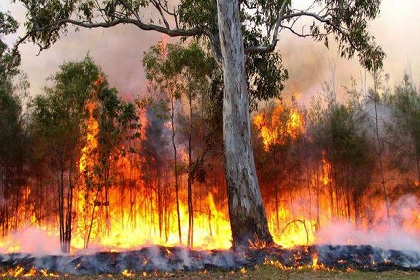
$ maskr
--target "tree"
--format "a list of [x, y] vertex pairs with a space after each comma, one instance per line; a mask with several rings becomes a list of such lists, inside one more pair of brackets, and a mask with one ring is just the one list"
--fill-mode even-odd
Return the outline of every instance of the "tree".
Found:
[[400, 191], [407, 192], [418, 192], [418, 187], [420, 179], [420, 95], [411, 80], [408, 74], [404, 74], [403, 81], [395, 88], [394, 94], [393, 92], [386, 101], [391, 110], [391, 120], [386, 124], [386, 128], [389, 141], [389, 148], [392, 153], [391, 168], [398, 171], [400, 175], [404, 175], [406, 179], [404, 186]]
[[179, 243], [182, 244], [181, 220], [179, 194], [179, 178], [180, 172], [176, 139], [175, 113], [176, 107], [175, 105], [176, 101], [180, 99], [180, 85], [181, 79], [178, 79], [178, 73], [174, 72], [172, 67], [169, 67], [167, 60], [167, 54], [174, 45], [170, 45], [168, 50], [163, 42], [159, 42], [160, 43], [152, 47], [145, 55], [143, 59], [143, 64], [146, 71], [146, 76], [150, 83], [149, 91], [156, 93], [158, 102], [161, 102], [166, 114], [160, 114], [164, 118], [166, 117], [170, 119], [171, 127], [171, 141], [173, 152], [173, 168], [175, 183], [175, 188], [178, 234]]
[[[254, 120], [254, 124], [259, 131], [266, 155], [262, 154], [257, 166], [259, 172], [265, 174], [264, 178], [268, 186], [275, 189], [265, 190], [269, 197], [274, 199], [275, 219], [275, 231], [280, 233], [280, 223], [279, 212], [281, 211], [280, 198], [280, 194], [285, 195], [287, 190], [291, 195], [294, 185], [291, 178], [296, 179], [302, 172], [300, 166], [302, 161], [298, 153], [298, 145], [303, 135], [304, 123], [302, 110], [299, 110], [296, 104], [287, 105], [282, 102], [278, 104], [272, 103], [267, 106], [262, 113], [255, 115]], [[290, 202], [292, 204], [292, 198]]]
[[[156, 205], [158, 213], [158, 222], [159, 234], [162, 239], [163, 233], [166, 241], [170, 233], [169, 222], [168, 224], [171, 203], [172, 199], [171, 192], [167, 183], [164, 177], [167, 172], [168, 166], [172, 164], [168, 158], [171, 153], [168, 139], [165, 137], [171, 133], [169, 129], [164, 125], [168, 118], [167, 105], [161, 100], [144, 99], [137, 102], [141, 110], [144, 110], [148, 122], [142, 124], [144, 132], [141, 138], [140, 143], [139, 155], [141, 158], [140, 163], [141, 171], [141, 178], [147, 190], [153, 190], [156, 194]], [[153, 200], [153, 195], [146, 193], [147, 200]], [[178, 226], [180, 223], [180, 218], [178, 214], [177, 218]], [[176, 203], [179, 212], [179, 204], [178, 197]], [[153, 213], [148, 214], [153, 217]], [[180, 237], [179, 229], [178, 233]]]
[[[133, 103], [124, 101], [122, 99], [115, 88], [111, 88], [105, 83], [104, 88], [98, 92], [97, 99], [100, 109], [97, 116], [97, 121], [99, 122], [98, 143], [98, 150], [96, 151], [98, 160], [95, 165], [95, 172], [99, 175], [97, 178], [97, 190], [102, 193], [102, 197], [96, 197], [95, 206], [100, 207], [105, 210], [106, 229], [108, 234], [111, 228], [111, 219], [109, 211], [109, 194], [110, 188], [114, 181], [111, 172], [117, 161], [132, 151], [131, 141], [139, 137], [138, 130], [140, 126], [136, 109]], [[92, 215], [92, 220], [95, 214], [93, 210]]]
[[339, 104], [336, 100], [334, 90], [326, 83], [325, 88], [328, 100], [325, 107], [321, 107], [320, 104], [314, 104], [310, 114], [311, 125], [310, 136], [316, 144], [322, 151], [321, 153], [330, 164], [329, 177], [332, 181], [328, 183], [328, 189], [330, 200], [331, 217], [354, 219], [357, 226], [362, 218], [363, 199], [367, 194], [371, 185], [373, 170], [375, 165], [373, 153], [373, 144], [368, 137], [366, 124], [369, 120], [366, 113], [358, 111], [352, 99], [347, 105]]
[[[380, 47], [375, 46], [372, 37], [368, 34], [367, 21], [376, 17], [379, 11], [380, 0], [368, 1], [315, 0], [309, 9], [297, 10], [292, 7], [292, 1], [232, 0], [182, 0], [174, 6], [170, 6], [170, 1], [158, 0], [140, 1], [136, 0], [70, 1], [49, 0], [44, 1], [20, 0], [27, 9], [27, 33], [20, 41], [29, 40], [36, 43], [42, 49], [48, 48], [59, 39], [62, 31], [67, 32], [69, 24], [84, 28], [107, 28], [122, 24], [132, 24], [143, 30], [153, 30], [170, 36], [207, 38], [210, 42], [214, 55], [222, 65], [225, 89], [223, 109], [225, 164], [228, 187], [229, 210], [231, 223], [233, 247], [249, 246], [249, 241], [260, 241], [264, 243], [272, 243], [272, 238], [269, 232], [255, 169], [253, 153], [251, 145], [248, 92], [245, 67], [245, 54], [251, 55], [256, 53], [269, 54], [274, 51], [278, 41], [278, 33], [283, 30], [289, 30], [300, 36], [310, 36], [328, 46], [329, 34], [337, 41], [341, 57], [351, 57], [358, 51], [359, 60], [366, 68], [380, 67], [384, 55]], [[309, 29], [304, 29], [301, 34], [295, 27], [296, 20], [303, 17], [314, 20]], [[158, 18], [145, 19], [153, 8]]]
[[77, 185], [80, 172], [77, 163], [80, 157], [83, 146], [83, 132], [81, 128], [87, 115], [85, 104], [89, 97], [89, 88], [99, 75], [99, 70], [93, 63], [90, 58], [86, 58], [83, 62], [63, 64], [60, 69], [53, 77], [54, 85], [46, 90], [46, 94], [35, 97], [31, 104], [32, 114], [32, 122], [30, 128], [37, 149], [38, 161], [39, 166], [50, 174], [50, 181], [57, 193], [57, 203], [61, 250], [69, 253], [72, 235], [73, 209], [73, 199], [74, 189]]
[[[30, 129], [35, 146], [36, 162], [39, 168], [47, 171], [49, 182], [57, 192], [57, 207], [61, 246], [62, 252], [69, 252], [73, 232], [72, 225], [76, 218], [84, 225], [83, 232], [85, 239], [85, 247], [87, 247], [92, 229], [94, 216], [96, 208], [107, 204], [110, 181], [110, 166], [122, 153], [116, 150], [126, 138], [135, 136], [128, 132], [137, 130], [137, 118], [133, 104], [123, 102], [117, 95], [116, 90], [109, 87], [100, 68], [87, 56], [83, 61], [66, 63], [60, 66], [60, 70], [52, 77], [53, 86], [46, 89], [45, 95], [36, 96], [30, 106], [32, 111]], [[76, 187], [83, 195], [83, 217], [74, 217], [74, 191]], [[106, 213], [107, 223], [109, 219], [109, 213]], [[103, 198], [99, 195], [105, 193]]]
[[[186, 117], [179, 117], [178, 125], [180, 133], [186, 135], [188, 155], [187, 171], [188, 175], [188, 207], [189, 227], [187, 241], [188, 246], [193, 247], [193, 241], [194, 216], [193, 205], [193, 191], [192, 186], [195, 180], [204, 181], [204, 175], [202, 166], [204, 157], [207, 152], [207, 147], [202, 152], [193, 154], [193, 131], [200, 131], [193, 122], [197, 118], [195, 110], [200, 105], [197, 100], [209, 94], [210, 88], [210, 76], [215, 70], [215, 63], [213, 58], [207, 55], [198, 43], [193, 41], [186, 48], [180, 45], [166, 44], [160, 53], [156, 53], [160, 46], [152, 47], [145, 57], [144, 61], [149, 80], [154, 84], [158, 84], [161, 91], [165, 91], [175, 96], [179, 100], [186, 99], [188, 113]], [[207, 137], [203, 136], [201, 142], [206, 142]], [[171, 122], [174, 123], [174, 119], [171, 117]], [[173, 111], [172, 105], [171, 107], [171, 115]]]
[[20, 199], [23, 187], [25, 186], [29, 151], [28, 140], [24, 127], [24, 123], [22, 110], [22, 99], [17, 93], [17, 88], [13, 80], [20, 72], [18, 68], [20, 64], [20, 54], [10, 48], [3, 40], [3, 36], [11, 34], [16, 32], [18, 25], [16, 21], [8, 14], [0, 12], [0, 196], [2, 202], [0, 208], [0, 224], [4, 235], [10, 230], [17, 230], [19, 221], [17, 213], [20, 205]]

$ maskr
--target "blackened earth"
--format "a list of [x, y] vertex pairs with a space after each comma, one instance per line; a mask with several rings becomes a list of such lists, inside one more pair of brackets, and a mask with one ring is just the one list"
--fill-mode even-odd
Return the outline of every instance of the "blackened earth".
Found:
[[0, 255], [0, 268], [4, 271], [20, 267], [27, 271], [34, 269], [39, 271], [44, 270], [54, 273], [77, 275], [119, 274], [124, 271], [139, 272], [161, 272], [219, 270], [226, 271], [235, 271], [245, 268], [254, 268], [269, 261], [278, 263], [287, 268], [311, 267], [315, 262], [326, 269], [374, 271], [395, 270], [413, 270], [420, 271], [420, 252], [412, 251], [387, 250], [373, 247], [369, 245], [359, 246], [343, 246], [318, 245], [314, 246], [299, 246], [294, 248], [286, 249], [279, 247], [257, 248], [244, 251], [221, 250], [201, 251], [178, 247], [149, 246], [139, 250], [120, 252], [102, 252], [86, 255], [52, 255], [40, 257], [36, 257], [28, 254], [16, 253]]

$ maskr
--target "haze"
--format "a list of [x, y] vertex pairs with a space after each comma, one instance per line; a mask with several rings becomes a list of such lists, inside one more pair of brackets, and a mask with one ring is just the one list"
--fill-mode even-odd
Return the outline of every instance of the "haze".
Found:
[[[28, 74], [31, 94], [38, 94], [47, 83], [46, 79], [54, 73], [63, 62], [74, 61], [83, 59], [87, 53], [99, 64], [107, 75], [111, 85], [116, 87], [124, 96], [131, 98], [142, 94], [147, 90], [143, 68], [141, 62], [143, 53], [163, 36], [155, 32], [145, 32], [135, 27], [127, 26], [122, 26], [110, 29], [82, 30], [76, 33], [70, 32], [49, 49], [38, 54], [37, 47], [31, 44], [25, 44], [20, 49], [22, 56], [22, 64], [21, 69]], [[333, 72], [338, 86], [348, 86], [351, 75], [357, 79], [364, 71], [355, 59], [349, 61], [339, 58], [333, 47], [329, 52], [322, 44], [306, 39], [296, 38], [286, 32], [280, 36], [279, 48], [290, 75], [285, 94], [297, 92], [305, 99], [320, 90], [321, 83], [330, 80]], [[371, 25], [372, 34], [376, 37], [377, 43], [382, 46], [387, 55], [384, 65], [384, 72], [390, 74], [392, 85], [400, 81], [405, 70], [409, 72], [417, 84], [420, 79], [419, 58], [418, 51], [420, 47], [420, 19], [417, 14], [420, 9], [420, 1], [407, 0], [403, 1], [382, 0], [381, 15]], [[0, 9], [11, 11], [12, 15], [21, 22], [24, 20], [24, 12], [21, 6], [17, 4], [11, 4], [9, 0], [3, 0]], [[296, 1], [299, 5], [306, 1]], [[335, 71], [330, 70], [335, 67]]]

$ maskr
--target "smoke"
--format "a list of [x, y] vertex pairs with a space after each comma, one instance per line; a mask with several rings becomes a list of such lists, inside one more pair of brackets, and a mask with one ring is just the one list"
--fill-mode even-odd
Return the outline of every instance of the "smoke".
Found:
[[34, 227], [29, 227], [18, 232], [10, 235], [3, 239], [0, 249], [0, 254], [8, 253], [8, 251], [12, 249], [15, 251], [25, 252], [34, 256], [42, 256], [50, 254], [60, 254], [60, 245], [58, 236], [52, 236], [44, 231]]
[[315, 240], [315, 244], [346, 245], [369, 245], [383, 249], [404, 250], [409, 250], [420, 251], [420, 235], [413, 225], [417, 222], [420, 206], [415, 196], [406, 196], [400, 197], [391, 207], [390, 223], [391, 229], [389, 229], [385, 206], [384, 205], [377, 211], [373, 222], [370, 229], [358, 229], [354, 224], [347, 221], [336, 222], [330, 225], [324, 226], [316, 233]]
[[[299, 38], [287, 32], [282, 34], [279, 41], [278, 48], [289, 71], [289, 79], [286, 84], [284, 96], [299, 92], [298, 97], [305, 105], [315, 93], [322, 92], [322, 82], [334, 83], [338, 94], [343, 95], [350, 86], [352, 77], [357, 81], [363, 80], [366, 74], [369, 86], [373, 84], [372, 79], [358, 62], [357, 53], [353, 59], [348, 60], [339, 56], [336, 43], [330, 38], [329, 50], [320, 42], [315, 42], [308, 38]], [[382, 72], [389, 75], [391, 85], [400, 82], [405, 72], [410, 73], [416, 85], [420, 83], [420, 59], [417, 54], [420, 44], [420, 37], [412, 35], [420, 33], [420, 18], [415, 14], [420, 8], [420, 2], [414, 1], [409, 1], [399, 4], [391, 0], [382, 0], [380, 15], [369, 25], [370, 31], [377, 44], [382, 47], [386, 55]], [[307, 23], [306, 28], [311, 24]]]
[[312, 94], [317, 91], [320, 81], [324, 80], [327, 74], [326, 63], [326, 59], [323, 54], [325, 46], [314, 44], [312, 40], [297, 38], [288, 34], [279, 43], [278, 51], [281, 53], [285, 67], [289, 73], [289, 78], [286, 82], [285, 92], [282, 95], [289, 95], [299, 93], [303, 94], [304, 96]]
[[[76, 32], [71, 28], [66, 36], [63, 35], [58, 42], [54, 44], [51, 48], [40, 52], [37, 46], [29, 43], [25, 44], [20, 47], [20, 51], [22, 55], [22, 60], [21, 69], [28, 74], [31, 87], [30, 91], [32, 95], [36, 95], [42, 92], [44, 86], [48, 83], [46, 79], [55, 73], [58, 69], [60, 65], [66, 62], [82, 60], [88, 53], [105, 73], [111, 86], [116, 87], [123, 96], [130, 98], [144, 93], [147, 87], [145, 75], [142, 64], [142, 57], [144, 52], [148, 50], [150, 46], [155, 44], [164, 36], [156, 32], [145, 32], [134, 26], [126, 25], [124, 26], [118, 26], [108, 29], [92, 29], [94, 30], [81, 29]], [[25, 12], [22, 6], [18, 4], [2, 3], [1, 10], [10, 10], [13, 16], [21, 23], [20, 34], [24, 33], [23, 23], [25, 19]]]
[[[143, 94], [146, 90], [146, 81], [141, 61], [143, 52], [156, 43], [163, 36], [155, 32], [146, 32], [129, 25], [107, 29], [81, 30], [76, 33], [70, 30], [68, 35], [62, 38], [49, 49], [42, 52], [38, 55], [38, 48], [30, 43], [21, 47], [22, 59], [22, 69], [28, 74], [31, 85], [31, 95], [39, 94], [48, 77], [54, 73], [63, 62], [81, 60], [88, 52], [108, 76], [109, 83], [127, 97]], [[351, 76], [359, 76], [363, 71], [356, 58], [350, 61], [338, 57], [335, 46], [331, 43], [331, 49], [327, 50], [322, 43], [316, 43], [309, 39], [298, 38], [286, 31], [281, 34], [278, 48], [282, 54], [283, 60], [289, 71], [290, 77], [286, 88], [285, 95], [300, 91], [302, 99], [308, 100], [310, 96], [321, 90], [321, 82], [330, 81], [333, 70], [338, 88], [349, 85]], [[414, 81], [420, 81], [419, 65], [420, 61], [416, 54], [420, 46], [420, 37], [413, 34], [420, 34], [420, 19], [416, 14], [420, 7], [420, 3], [416, 1], [406, 1], [402, 4], [391, 0], [382, 0], [381, 14], [371, 25], [372, 33], [378, 44], [382, 46], [387, 55], [384, 66], [384, 72], [390, 74], [392, 83], [401, 80], [403, 73], [407, 69], [412, 72]], [[23, 8], [18, 4], [12, 4], [7, 2], [2, 4], [1, 10], [10, 10], [19, 21], [23, 23], [25, 16]], [[24, 33], [23, 26], [20, 32]]]

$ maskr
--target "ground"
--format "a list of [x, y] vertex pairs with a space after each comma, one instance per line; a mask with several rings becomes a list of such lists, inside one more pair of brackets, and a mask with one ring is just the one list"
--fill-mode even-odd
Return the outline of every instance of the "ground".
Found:
[[380, 280], [389, 279], [420, 279], [420, 271], [406, 271], [396, 270], [380, 272], [345, 271], [331, 271], [323, 270], [301, 269], [296, 269], [282, 270], [276, 267], [268, 265], [264, 265], [256, 269], [248, 270], [243, 270], [236, 272], [210, 271], [212, 272], [179, 272], [173, 273], [141, 274], [130, 274], [128, 271], [126, 276], [122, 275], [105, 275], [75, 276], [52, 276], [48, 277], [42, 276], [36, 276], [30, 277], [26, 276], [18, 277], [1, 277], [4, 279], [56, 279], [62, 278], [72, 280], [105, 279], [256, 279], [260, 280], [283, 279], [355, 279], [382, 279]]

